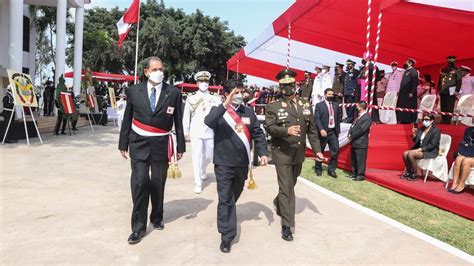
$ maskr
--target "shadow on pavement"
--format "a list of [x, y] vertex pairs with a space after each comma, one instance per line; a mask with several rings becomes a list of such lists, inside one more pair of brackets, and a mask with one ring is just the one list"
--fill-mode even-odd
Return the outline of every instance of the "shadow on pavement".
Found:
[[187, 199], [175, 200], [165, 203], [164, 208], [164, 223], [170, 223], [182, 217], [186, 219], [192, 219], [196, 218], [199, 213], [207, 209], [214, 200], [210, 200], [201, 198], [195, 198], [191, 199]]
[[266, 206], [262, 204], [255, 202], [248, 202], [246, 203], [237, 205], [237, 235], [233, 242], [235, 244], [239, 242], [240, 238], [241, 228], [241, 224], [246, 221], [257, 220], [261, 220], [260, 214], [262, 211], [267, 221], [268, 227], [275, 221], [273, 211]]

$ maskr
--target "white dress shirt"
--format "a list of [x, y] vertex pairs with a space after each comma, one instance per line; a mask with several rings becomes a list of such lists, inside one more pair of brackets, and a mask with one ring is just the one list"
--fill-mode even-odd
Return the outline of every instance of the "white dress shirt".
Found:
[[147, 82], [148, 98], [149, 99], [151, 98], [152, 90], [153, 86], [156, 90], [155, 104], [155, 108], [156, 108], [158, 101], [159, 98], [161, 93], [163, 83], [159, 83], [158, 85], [154, 86], [149, 82]]
[[[325, 101], [326, 105], [327, 105], [329, 117], [328, 126], [328, 128], [332, 129], [335, 128], [335, 121], [334, 112], [334, 108], [332, 104], [326, 100]], [[332, 126], [330, 123], [331, 117], [333, 121], [333, 122]], [[331, 115], [331, 107], [332, 109], [332, 116]]]

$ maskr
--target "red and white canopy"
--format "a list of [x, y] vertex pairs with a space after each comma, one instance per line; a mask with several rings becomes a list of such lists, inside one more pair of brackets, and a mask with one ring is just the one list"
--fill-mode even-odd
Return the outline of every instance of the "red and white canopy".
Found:
[[[349, 58], [359, 63], [366, 48], [367, 18], [368, 0], [298, 0], [272, 23], [272, 25], [226, 62], [228, 70], [251, 75], [275, 81], [275, 74], [287, 65], [288, 26], [291, 22], [291, 46], [290, 67], [298, 72], [298, 78], [303, 79], [302, 70], [314, 71], [315, 66], [327, 65], [334, 66], [336, 62], [344, 63]], [[374, 51], [379, 9], [382, 13], [382, 19], [378, 62], [380, 68], [387, 69], [392, 61], [398, 61], [400, 68], [409, 57], [417, 59], [417, 68], [437, 76], [440, 66], [445, 64], [446, 56], [453, 55], [457, 56], [459, 64], [474, 66], [474, 6], [471, 0], [446, 1], [442, 0], [372, 0], [371, 25], [371, 51]]]

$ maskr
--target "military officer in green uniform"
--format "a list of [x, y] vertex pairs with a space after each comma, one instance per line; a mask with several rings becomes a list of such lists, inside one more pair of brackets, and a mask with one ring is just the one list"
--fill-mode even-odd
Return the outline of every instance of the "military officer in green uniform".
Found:
[[304, 77], [305, 75], [305, 79], [302, 83], [302, 87], [301, 98], [307, 100], [311, 99], [312, 91], [313, 87], [313, 83], [314, 81], [311, 77], [311, 72], [309, 71], [305, 71]]
[[[447, 56], [447, 66], [442, 69], [441, 70], [438, 84], [440, 97], [440, 106], [442, 112], [453, 112], [455, 105], [456, 100], [456, 96], [459, 94], [462, 83], [462, 75], [460, 70], [455, 64], [456, 60], [456, 56]], [[450, 124], [452, 116], [447, 115], [442, 115], [442, 124]]]
[[283, 96], [277, 101], [267, 105], [266, 110], [266, 124], [267, 130], [272, 138], [272, 157], [276, 170], [278, 179], [279, 189], [278, 195], [273, 201], [277, 214], [282, 218], [282, 238], [287, 241], [292, 241], [293, 239], [291, 228], [295, 226], [295, 195], [294, 188], [302, 169], [302, 164], [305, 159], [306, 137], [307, 136], [318, 161], [323, 159], [313, 116], [311, 105], [307, 100], [295, 98], [295, 80], [296, 72], [289, 69], [284, 69], [277, 74], [276, 78], [279, 82], [281, 91]]

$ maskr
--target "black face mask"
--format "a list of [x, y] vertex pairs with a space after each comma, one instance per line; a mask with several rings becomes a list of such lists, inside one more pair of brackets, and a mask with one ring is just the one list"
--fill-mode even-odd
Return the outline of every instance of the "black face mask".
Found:
[[408, 64], [405, 63], [403, 66], [404, 69], [408, 69]]
[[295, 94], [296, 90], [294, 86], [292, 85], [285, 85], [281, 87], [282, 94], [286, 96], [291, 96]]
[[330, 102], [334, 101], [334, 96], [330, 96], [326, 97], [326, 100]]
[[453, 68], [455, 68], [455, 63], [453, 62], [448, 62], [448, 67]]
[[244, 97], [243, 100], [244, 103], [246, 103], [250, 100], [249, 97]]

